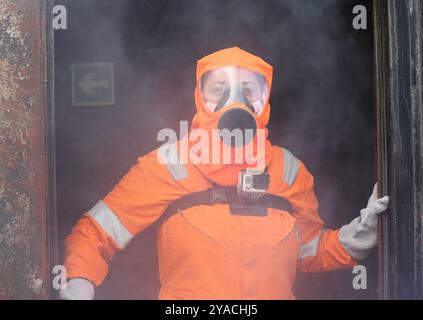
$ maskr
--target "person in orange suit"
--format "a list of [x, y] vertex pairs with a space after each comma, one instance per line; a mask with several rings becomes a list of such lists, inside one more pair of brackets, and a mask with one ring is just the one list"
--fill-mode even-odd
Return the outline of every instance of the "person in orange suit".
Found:
[[[100, 286], [108, 271], [108, 263], [117, 251], [122, 250], [135, 236], [160, 219], [157, 238], [158, 244], [160, 283], [159, 299], [295, 299], [291, 289], [298, 269], [305, 272], [319, 272], [351, 267], [366, 256], [377, 244], [378, 215], [387, 209], [389, 200], [387, 196], [378, 199], [376, 185], [366, 208], [362, 209], [358, 218], [336, 230], [325, 229], [318, 212], [318, 202], [315, 195], [313, 177], [304, 164], [286, 149], [272, 144], [267, 137], [267, 126], [270, 115], [269, 95], [272, 82], [272, 67], [260, 58], [238, 48], [234, 47], [218, 51], [199, 60], [197, 64], [195, 97], [196, 111], [189, 134], [178, 141], [166, 144], [142, 157], [104, 198], [82, 216], [65, 241], [65, 265], [67, 272], [67, 284], [60, 291], [61, 299], [94, 299], [94, 286]], [[234, 144], [232, 138], [241, 132], [243, 138]], [[225, 141], [223, 132], [234, 134]], [[198, 143], [198, 137], [203, 137], [204, 141]], [[220, 143], [217, 148], [211, 141]]]

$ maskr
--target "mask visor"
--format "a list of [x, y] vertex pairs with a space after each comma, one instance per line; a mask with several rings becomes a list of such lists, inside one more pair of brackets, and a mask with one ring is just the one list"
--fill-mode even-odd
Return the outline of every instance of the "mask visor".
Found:
[[257, 115], [261, 114], [268, 99], [269, 92], [267, 83], [263, 75], [243, 68], [228, 66], [211, 70], [205, 73], [201, 79], [201, 94], [204, 103], [211, 112], [216, 112], [225, 107], [234, 104], [242, 104], [248, 107], [251, 111]]

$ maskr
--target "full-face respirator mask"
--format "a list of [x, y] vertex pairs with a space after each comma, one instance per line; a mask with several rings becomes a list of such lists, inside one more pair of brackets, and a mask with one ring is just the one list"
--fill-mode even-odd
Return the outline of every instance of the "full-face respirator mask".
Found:
[[[268, 86], [263, 75], [257, 73], [243, 68], [228, 66], [214, 69], [207, 72], [201, 77], [201, 97], [205, 106], [209, 112], [218, 113], [217, 127], [220, 131], [227, 130], [231, 132], [238, 129], [245, 135], [244, 144], [248, 144], [255, 135], [258, 127], [256, 117], [262, 113], [268, 98], [269, 93]], [[251, 134], [244, 134], [249, 130]]]

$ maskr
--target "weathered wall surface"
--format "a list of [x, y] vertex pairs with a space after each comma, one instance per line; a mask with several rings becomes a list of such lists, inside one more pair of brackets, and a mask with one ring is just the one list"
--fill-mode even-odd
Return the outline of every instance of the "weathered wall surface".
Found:
[[0, 299], [32, 299], [45, 297], [43, 280], [46, 276], [46, 261], [45, 192], [44, 130], [45, 108], [45, 46], [43, 30], [42, 0], [0, 0]]

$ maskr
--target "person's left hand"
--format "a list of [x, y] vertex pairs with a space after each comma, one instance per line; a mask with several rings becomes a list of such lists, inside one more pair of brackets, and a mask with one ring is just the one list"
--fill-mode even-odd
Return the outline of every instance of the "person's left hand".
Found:
[[378, 220], [379, 214], [383, 213], [388, 208], [389, 202], [389, 197], [387, 196], [377, 199], [377, 184], [375, 184], [373, 192], [368, 201], [367, 207], [360, 211], [360, 216], [355, 219], [350, 223], [340, 228], [339, 235], [339, 240], [347, 252], [354, 258], [358, 260], [366, 258], [372, 249], [377, 246], [378, 234]]

